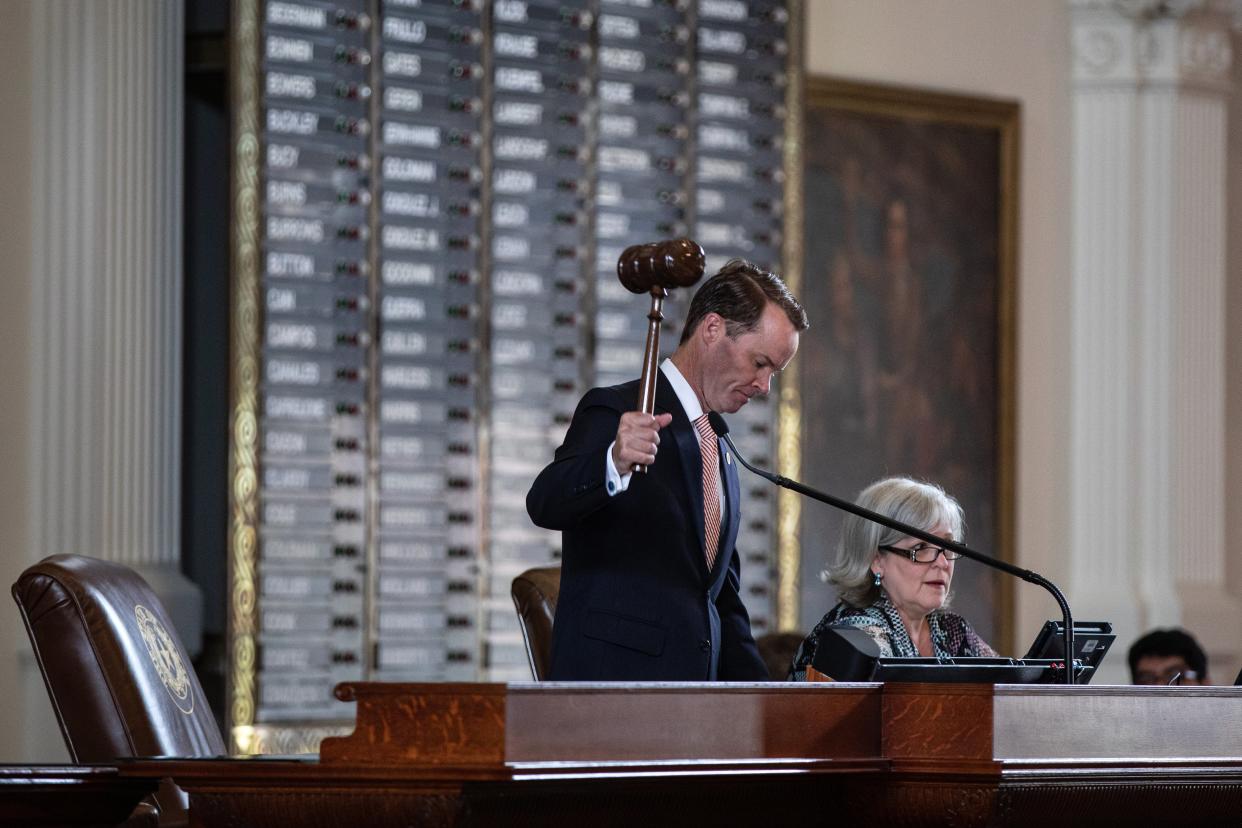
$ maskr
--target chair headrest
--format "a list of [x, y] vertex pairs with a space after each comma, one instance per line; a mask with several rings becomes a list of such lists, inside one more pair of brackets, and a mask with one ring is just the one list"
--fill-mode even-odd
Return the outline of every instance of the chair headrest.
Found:
[[82, 556], [57, 554], [23, 571], [11, 590], [24, 616], [32, 643], [72, 756], [79, 762], [110, 761], [120, 756], [175, 755], [215, 755], [225, 753], [224, 743], [190, 661], [160, 600], [142, 577], [124, 565]]

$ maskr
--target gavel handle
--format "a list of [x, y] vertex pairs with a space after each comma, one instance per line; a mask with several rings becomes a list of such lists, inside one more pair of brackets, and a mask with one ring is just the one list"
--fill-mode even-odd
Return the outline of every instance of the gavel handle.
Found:
[[[651, 307], [648, 317], [649, 321], [640, 383], [639, 410], [647, 414], [654, 414], [654, 406], [658, 367], [657, 363], [659, 350], [660, 327], [663, 320], [662, 305], [668, 291], [659, 285], [651, 288]], [[644, 465], [634, 465], [634, 472], [645, 473], [648, 467]]]

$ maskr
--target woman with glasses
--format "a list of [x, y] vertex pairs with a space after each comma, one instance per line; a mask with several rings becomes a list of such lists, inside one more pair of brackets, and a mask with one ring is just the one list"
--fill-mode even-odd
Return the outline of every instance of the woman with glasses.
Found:
[[[918, 657], [996, 656], [995, 651], [983, 641], [964, 618], [946, 610], [957, 554], [851, 514], [845, 517], [836, 557], [827, 570], [828, 580], [837, 590], [841, 600], [821, 620], [803, 642], [795, 656], [789, 676], [790, 680], [806, 680], [806, 668], [813, 660], [821, 633], [829, 625], [848, 625], [862, 629], [877, 642], [881, 656]], [[938, 486], [896, 476], [873, 483], [861, 492], [856, 502], [860, 506], [944, 538], [960, 542], [963, 536], [963, 514], [959, 503]]]

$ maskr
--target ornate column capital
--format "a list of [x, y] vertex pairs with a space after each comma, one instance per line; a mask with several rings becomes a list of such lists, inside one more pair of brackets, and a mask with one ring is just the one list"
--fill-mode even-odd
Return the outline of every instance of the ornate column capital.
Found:
[[1173, 85], [1222, 94], [1229, 91], [1233, 58], [1232, 35], [1242, 24], [1242, 0], [1071, 0], [1074, 80], [1076, 87], [1097, 87], [1134, 88], [1153, 85]]
[[1189, 14], [1201, 12], [1217, 13], [1242, 19], [1242, 0], [1067, 0], [1074, 12], [1081, 10], [1094, 10], [1146, 21], [1165, 18], [1180, 18]]
[[1119, 13], [1115, 6], [1095, 0], [1073, 0], [1072, 31], [1073, 78], [1076, 86], [1093, 85], [1111, 85], [1130, 86], [1139, 82], [1138, 64], [1139, 23], [1133, 17]]

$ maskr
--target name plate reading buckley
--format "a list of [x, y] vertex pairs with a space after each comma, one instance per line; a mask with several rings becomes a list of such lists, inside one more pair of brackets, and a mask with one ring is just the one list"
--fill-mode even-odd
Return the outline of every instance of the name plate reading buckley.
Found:
[[265, 112], [265, 128], [269, 134], [279, 137], [313, 139], [334, 145], [346, 146], [356, 143], [350, 139], [365, 138], [371, 131], [370, 121], [364, 117], [332, 112], [326, 109], [320, 110], [298, 107], [273, 106]]

